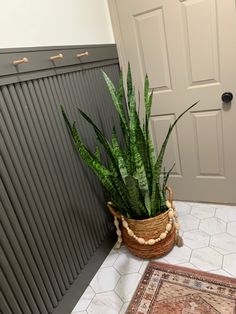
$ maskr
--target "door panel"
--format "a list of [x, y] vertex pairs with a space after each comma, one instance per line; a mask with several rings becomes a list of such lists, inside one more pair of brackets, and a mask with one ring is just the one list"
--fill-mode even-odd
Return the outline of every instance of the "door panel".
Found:
[[224, 179], [224, 161], [223, 148], [222, 125], [222, 116], [220, 110], [215, 110], [213, 111], [195, 112], [192, 114], [194, 119], [194, 129], [195, 133], [194, 140], [195, 147], [196, 165], [197, 172], [196, 173], [196, 177], [206, 177], [216, 176], [220, 178]]
[[219, 81], [219, 58], [218, 49], [217, 26], [217, 22], [215, 0], [203, 0], [201, 1], [188, 1], [182, 4], [183, 16], [183, 22], [185, 33], [186, 49], [186, 53], [188, 61], [188, 66], [189, 86], [204, 85], [214, 83]]
[[[150, 87], [156, 91], [161, 90], [167, 90], [171, 89], [169, 65], [167, 50], [165, 28], [164, 21], [163, 12], [162, 8], [158, 8], [153, 10], [149, 12], [145, 12], [141, 14], [135, 16], [135, 29], [138, 47], [140, 53], [142, 68], [142, 73], [144, 77], [146, 73], [150, 73], [149, 77], [150, 83]], [[158, 45], [153, 45], [153, 36], [146, 36], [147, 32], [149, 34], [154, 29], [156, 30], [154, 39], [158, 41]], [[153, 60], [152, 64], [149, 60]], [[158, 75], [155, 73], [158, 72]]]
[[[170, 139], [164, 161], [165, 168], [169, 169], [175, 162], [175, 167], [169, 183], [175, 191], [175, 199], [229, 203], [236, 203], [236, 143], [234, 136], [236, 129], [236, 108], [235, 99], [229, 104], [223, 104], [221, 98], [222, 92], [229, 91], [236, 95], [236, 64], [235, 60], [236, 52], [236, 16], [234, 0], [187, 0], [183, 1], [175, 0], [109, 0], [117, 45], [120, 52], [122, 70], [126, 72], [128, 61], [130, 62], [133, 76], [136, 87], [142, 96], [144, 79], [146, 72], [150, 79], [150, 86], [154, 89], [153, 106], [151, 116], [151, 131], [157, 151], [163, 140], [169, 125], [175, 118], [189, 106], [200, 99], [199, 105], [181, 119]], [[143, 115], [143, 103], [139, 114]]]

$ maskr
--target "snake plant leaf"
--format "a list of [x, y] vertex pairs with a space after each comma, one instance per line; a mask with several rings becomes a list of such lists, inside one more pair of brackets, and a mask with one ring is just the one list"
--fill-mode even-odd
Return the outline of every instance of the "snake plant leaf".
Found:
[[145, 114], [145, 122], [143, 126], [143, 131], [145, 139], [145, 146], [146, 156], [148, 156], [144, 159], [147, 160], [146, 170], [148, 175], [147, 174], [149, 185], [149, 189], [151, 193], [152, 187], [152, 182], [153, 176], [152, 176], [155, 160], [154, 147], [152, 143], [152, 141], [150, 137], [149, 126], [149, 122], [151, 114], [151, 110], [153, 97], [153, 88], [150, 94], [149, 91], [149, 80], [147, 74], [145, 77], [144, 90], [144, 94]]
[[124, 123], [123, 115], [120, 116], [118, 111], [118, 113], [120, 122], [120, 125], [123, 135], [126, 145], [128, 146], [129, 140], [129, 135], [127, 127], [127, 122], [128, 124], [129, 117], [126, 113], [125, 102], [125, 97], [123, 83], [123, 74], [121, 70], [120, 74], [118, 86], [116, 93], [117, 98], [119, 103], [122, 108], [124, 108], [124, 115], [126, 119], [126, 123]]
[[97, 159], [97, 160], [101, 161], [101, 155], [99, 147], [97, 146], [95, 151], [95, 155]]
[[136, 105], [134, 93], [131, 95], [130, 104], [130, 122], [129, 126], [130, 136], [130, 142], [131, 152], [135, 166], [135, 171], [134, 175], [137, 179], [139, 184], [140, 189], [146, 191], [148, 190], [148, 185], [147, 178], [143, 161], [141, 156], [138, 150], [137, 143], [137, 132], [136, 132], [138, 127], [139, 121], [136, 109]]
[[147, 75], [145, 76], [144, 91], [144, 98], [145, 110], [145, 114], [148, 121], [149, 119], [151, 114], [151, 110], [153, 97], [153, 88], [150, 94], [149, 91], [149, 80]]
[[148, 213], [148, 215], [150, 218], [152, 214], [151, 209], [151, 202], [150, 195], [149, 191], [146, 191], [145, 193], [144, 200], [146, 209]]
[[117, 191], [117, 196], [123, 204], [123, 209], [131, 209], [127, 191], [125, 183], [120, 176], [117, 176], [117, 174], [116, 170], [110, 160], [109, 162], [109, 168], [111, 172], [111, 174], [110, 178], [112, 183], [116, 189]]
[[147, 74], [145, 75], [144, 86], [144, 100], [145, 106], [148, 102], [149, 96], [149, 80]]
[[149, 120], [151, 115], [151, 111], [153, 96], [153, 88], [150, 94], [149, 91], [149, 80], [147, 75], [145, 76], [144, 91], [144, 96], [145, 114], [145, 118], [144, 131], [146, 135], [146, 137], [149, 133], [149, 128], [148, 130], [149, 124]]
[[172, 125], [170, 125], [170, 126], [165, 139], [161, 147], [158, 157], [154, 166], [153, 177], [153, 185], [152, 192], [151, 201], [152, 211], [154, 206], [154, 201], [157, 196], [157, 187], [156, 183], [159, 182], [163, 161], [164, 156], [165, 152], [168, 142], [170, 136], [174, 127], [181, 117], [187, 112], [197, 105], [199, 101], [198, 101], [186, 109], [183, 113], [179, 115]]
[[116, 159], [113, 154], [112, 149], [110, 144], [106, 138], [95, 124], [87, 114], [80, 109], [78, 107], [78, 110], [80, 113], [88, 123], [92, 126], [94, 130], [98, 140], [103, 146], [107, 154], [114, 166], [117, 172], [117, 174], [121, 176], [120, 172], [119, 171], [118, 163]]
[[125, 179], [126, 186], [130, 203], [131, 206], [134, 212], [136, 212], [137, 218], [147, 214], [147, 212], [144, 205], [142, 203], [140, 199], [140, 192], [138, 180], [132, 176], [127, 176]]
[[129, 208], [129, 204], [123, 196], [125, 191], [126, 191], [123, 185], [123, 190], [120, 185], [117, 176], [113, 177], [113, 173], [109, 170], [104, 167], [89, 151], [82, 143], [78, 132], [74, 124], [72, 126], [69, 122], [64, 111], [63, 110], [63, 115], [67, 123], [68, 127], [70, 131], [76, 147], [80, 154], [82, 158], [96, 175], [104, 186], [111, 196], [114, 202], [122, 213], [125, 208]]
[[147, 148], [148, 145], [145, 140], [145, 137], [141, 128], [139, 120], [138, 121], [136, 131], [136, 143], [138, 152], [140, 155], [142, 159], [142, 160], [146, 175], [148, 186], [149, 191], [151, 191], [152, 185], [151, 186], [152, 180], [152, 170], [149, 159], [149, 152]]
[[75, 144], [76, 149], [79, 151], [80, 155], [82, 158], [97, 176], [108, 191], [115, 193], [116, 191], [114, 186], [109, 178], [111, 174], [111, 172], [99, 162], [99, 161], [88, 149], [82, 142], [79, 134], [75, 126], [75, 122], [72, 126], [70, 123], [63, 108], [62, 109], [62, 113], [65, 120], [68, 128], [71, 134]]
[[147, 137], [147, 144], [148, 158], [150, 165], [151, 172], [153, 175], [155, 160], [155, 153], [154, 146], [150, 135], [148, 132]]
[[105, 81], [110, 93], [115, 107], [124, 126], [128, 125], [127, 124], [127, 120], [125, 112], [122, 101], [121, 101], [119, 92], [118, 91], [118, 96], [115, 87], [113, 83], [104, 71], [103, 72], [103, 76], [105, 80]]
[[[123, 74], [121, 70], [119, 78], [118, 88], [116, 93], [119, 104], [122, 104], [123, 105], [124, 96], [123, 78]], [[123, 107], [122, 105], [122, 109]]]
[[163, 195], [166, 195], [166, 185], [170, 175], [172, 171], [175, 166], [175, 162], [172, 167], [171, 167], [166, 173], [164, 168], [163, 176], [162, 191]]
[[121, 175], [123, 179], [123, 181], [128, 174], [128, 173], [125, 161], [123, 157], [122, 149], [120, 148], [119, 144], [115, 130], [116, 129], [113, 129], [112, 138], [112, 150], [114, 157], [118, 161], [118, 165]]
[[130, 63], [128, 63], [127, 79], [127, 95], [128, 109], [130, 106], [130, 100], [133, 93], [133, 86], [132, 77]]

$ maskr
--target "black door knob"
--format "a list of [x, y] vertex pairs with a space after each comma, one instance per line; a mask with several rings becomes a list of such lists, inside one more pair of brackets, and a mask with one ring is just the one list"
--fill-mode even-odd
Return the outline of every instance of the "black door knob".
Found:
[[233, 94], [230, 92], [226, 92], [222, 94], [221, 98], [223, 102], [227, 103], [231, 102], [233, 98]]

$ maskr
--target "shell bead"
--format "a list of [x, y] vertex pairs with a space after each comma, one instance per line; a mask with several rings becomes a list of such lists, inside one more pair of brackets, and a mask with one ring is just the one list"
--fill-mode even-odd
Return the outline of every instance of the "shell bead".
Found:
[[114, 219], [114, 224], [116, 227], [119, 226], [119, 222], [117, 218]]
[[116, 233], [118, 236], [121, 236], [121, 231], [119, 230], [117, 230]]
[[166, 237], [166, 233], [164, 232], [160, 234], [160, 239], [165, 239]]
[[130, 236], [133, 237], [134, 236], [134, 232], [130, 229], [127, 230], [127, 231]]
[[168, 223], [166, 226], [166, 231], [170, 231], [172, 228], [172, 224]]
[[120, 237], [119, 236], [117, 242], [120, 243], [122, 242], [122, 238]]
[[154, 245], [155, 244], [155, 240], [153, 239], [149, 239], [147, 242], [148, 245]]
[[169, 218], [173, 218], [174, 217], [174, 213], [172, 209], [171, 212], [170, 210], [168, 214]]
[[137, 241], [141, 244], [145, 244], [145, 240], [142, 238], [137, 238]]
[[171, 205], [170, 201], [167, 200], [166, 202], [166, 206], [169, 208], [171, 208], [172, 205]]
[[122, 222], [123, 227], [126, 228], [128, 227], [128, 223], [124, 220]]

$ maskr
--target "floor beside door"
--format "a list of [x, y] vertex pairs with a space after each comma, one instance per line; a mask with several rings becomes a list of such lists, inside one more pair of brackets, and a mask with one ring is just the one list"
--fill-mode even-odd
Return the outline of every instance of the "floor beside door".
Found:
[[[198, 269], [205, 271], [232, 277], [236, 277], [236, 206], [182, 202], [174, 202], [178, 211], [181, 225], [181, 231], [184, 241], [184, 246], [180, 248], [176, 247], [166, 256], [157, 261]], [[112, 314], [125, 313], [129, 303], [141, 277], [148, 263], [148, 261], [132, 256], [123, 245], [119, 250], [112, 249], [110, 253], [84, 293], [78, 302], [72, 313], [83, 314], [91, 313], [98, 314]]]

